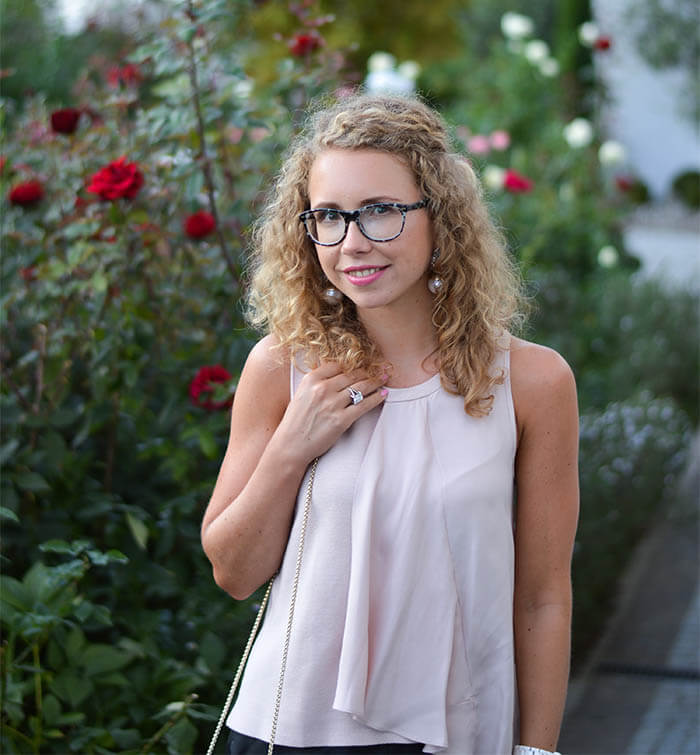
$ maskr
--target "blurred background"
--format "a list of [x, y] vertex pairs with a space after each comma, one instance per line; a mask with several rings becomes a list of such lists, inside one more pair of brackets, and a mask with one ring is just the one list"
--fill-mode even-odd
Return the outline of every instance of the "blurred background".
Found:
[[8, 753], [203, 752], [253, 619], [256, 597], [237, 605], [216, 588], [199, 544], [199, 524], [225, 447], [231, 399], [246, 355], [258, 336], [242, 320], [247, 234], [283, 152], [310, 101], [338, 97], [359, 84], [375, 91], [419, 92], [446, 116], [454, 141], [480, 174], [488, 201], [527, 280], [534, 310], [524, 336], [559, 350], [577, 373], [581, 418], [581, 516], [574, 557], [575, 601], [571, 689], [560, 750], [573, 753], [698, 753], [698, 327], [700, 200], [698, 9], [696, 0], [509, 0], [384, 0], [297, 0], [205, 0], [89, 3], [76, 0], [0, 0], [2, 297], [0, 488], [2, 559], [1, 750]]

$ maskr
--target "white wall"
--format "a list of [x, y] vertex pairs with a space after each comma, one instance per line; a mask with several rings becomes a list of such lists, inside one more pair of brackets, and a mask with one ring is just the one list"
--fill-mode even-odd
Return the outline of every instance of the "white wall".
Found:
[[[672, 180], [679, 173], [688, 169], [700, 170], [700, 136], [689, 121], [679, 116], [678, 105], [684, 73], [680, 70], [654, 69], [637, 53], [632, 29], [626, 16], [627, 8], [636, 4], [640, 0], [591, 0], [594, 18], [602, 33], [610, 35], [613, 44], [610, 50], [593, 54], [597, 72], [607, 88], [611, 103], [604, 108], [602, 126], [607, 136], [621, 142], [627, 149], [630, 166], [648, 186], [654, 198], [664, 198], [670, 194]], [[688, 34], [698, 33], [697, 29], [690, 28]]]

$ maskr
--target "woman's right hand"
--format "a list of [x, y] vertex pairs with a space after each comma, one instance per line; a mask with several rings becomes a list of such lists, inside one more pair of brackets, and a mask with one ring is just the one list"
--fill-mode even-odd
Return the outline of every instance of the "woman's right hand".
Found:
[[[273, 337], [268, 336], [258, 343], [250, 353], [239, 382], [233, 404], [228, 447], [202, 523], [202, 545], [211, 563], [216, 583], [235, 598], [245, 598], [278, 570], [286, 546], [298, 491], [309, 462], [330, 448], [353, 422], [383, 401], [382, 381], [372, 380], [359, 371], [345, 376], [334, 363], [323, 364], [304, 376], [291, 401], [289, 395], [290, 362], [280, 359]], [[348, 389], [352, 386], [366, 397], [354, 405]]]
[[[323, 364], [305, 375], [289, 404], [277, 431], [295, 446], [302, 462], [306, 465], [316, 457], [324, 454], [358, 418], [382, 403], [386, 395], [382, 380], [370, 379], [362, 370], [347, 374], [342, 372], [337, 364], [329, 362]], [[356, 404], [352, 402], [350, 388], [361, 392], [364, 398]]]

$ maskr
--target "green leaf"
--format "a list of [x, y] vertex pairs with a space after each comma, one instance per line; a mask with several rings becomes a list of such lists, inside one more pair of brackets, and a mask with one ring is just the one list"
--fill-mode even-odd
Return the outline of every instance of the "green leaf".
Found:
[[54, 695], [47, 695], [43, 698], [42, 713], [43, 719], [46, 725], [53, 726], [58, 724], [58, 719], [61, 713], [61, 705]]
[[197, 434], [200, 447], [203, 453], [207, 458], [212, 459], [216, 457], [219, 452], [219, 450], [213, 433], [206, 429], [200, 428]]
[[86, 672], [91, 676], [121, 669], [129, 663], [131, 659], [130, 655], [121, 650], [105, 644], [96, 644], [89, 645], [82, 655], [80, 662], [81, 666], [86, 669]]
[[83, 649], [86, 643], [85, 636], [79, 627], [74, 627], [67, 636], [64, 646], [64, 650], [71, 666], [77, 666], [80, 660]]
[[29, 611], [32, 605], [32, 597], [30, 591], [26, 588], [24, 584], [13, 578], [5, 575], [0, 575], [0, 601], [20, 611]]
[[65, 702], [69, 704], [71, 708], [76, 708], [82, 704], [94, 691], [94, 685], [90, 680], [77, 674], [72, 669], [65, 669], [54, 677], [49, 683], [49, 689], [58, 697]]
[[211, 631], [207, 631], [202, 638], [200, 645], [200, 653], [206, 662], [209, 669], [214, 670], [222, 666], [226, 652], [226, 648], [220, 638]]
[[73, 556], [77, 554], [75, 550], [68, 542], [62, 540], [54, 539], [55, 540], [50, 540], [40, 544], [39, 549], [43, 552], [50, 552]]
[[192, 753], [197, 736], [197, 730], [195, 726], [185, 718], [180, 718], [175, 724], [166, 734], [165, 738], [169, 746], [167, 751], [176, 755], [184, 753]]
[[147, 527], [142, 520], [139, 519], [129, 512], [125, 513], [127, 524], [137, 544], [142, 550], [146, 549], [149, 536], [149, 532]]
[[21, 489], [36, 493], [49, 491], [50, 487], [47, 481], [42, 476], [34, 472], [29, 471], [18, 474], [15, 479], [16, 483]]
[[15, 452], [19, 445], [19, 439], [14, 438], [4, 443], [0, 448], [0, 466], [4, 465], [12, 456]]
[[15, 523], [19, 523], [19, 518], [15, 512], [3, 506], [0, 506], [0, 519], [8, 521], [11, 521]]

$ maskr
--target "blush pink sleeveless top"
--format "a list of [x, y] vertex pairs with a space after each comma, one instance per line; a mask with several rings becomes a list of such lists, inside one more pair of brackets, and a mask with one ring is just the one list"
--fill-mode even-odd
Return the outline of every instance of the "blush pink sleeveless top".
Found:
[[[294, 747], [419, 742], [427, 753], [512, 755], [516, 701], [512, 614], [514, 581], [513, 488], [516, 430], [509, 376], [509, 351], [500, 351], [494, 369], [505, 368], [505, 382], [495, 387], [491, 414], [477, 419], [465, 414], [462, 398], [443, 390], [439, 375], [410, 388], [390, 389], [383, 405], [360, 418], [322, 458], [316, 472], [276, 742]], [[300, 519], [297, 515], [260, 633], [252, 650], [237, 700], [226, 723], [234, 730], [266, 741], [269, 737], [299, 537]], [[292, 367], [292, 394], [304, 375]], [[301, 487], [296, 511], [301, 512], [307, 481]]]

